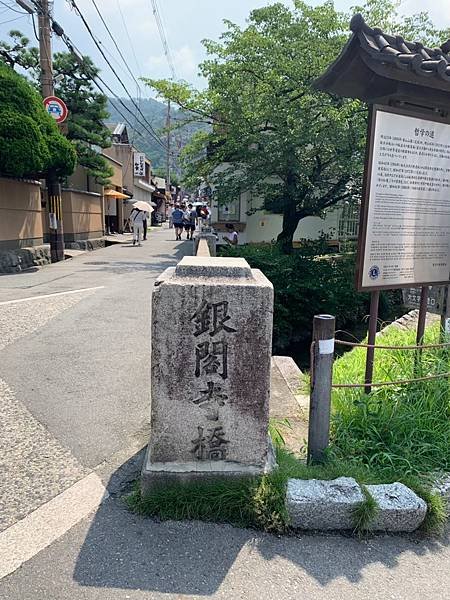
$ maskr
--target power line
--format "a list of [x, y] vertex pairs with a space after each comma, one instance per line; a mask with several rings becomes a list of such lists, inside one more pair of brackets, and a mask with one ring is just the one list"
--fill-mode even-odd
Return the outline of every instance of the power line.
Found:
[[165, 148], [165, 146], [156, 133], [141, 110], [139, 106], [132, 97], [129, 92], [127, 88], [106, 56], [99, 42], [96, 38], [91, 29], [89, 24], [75, 2], [75, 0], [70, 0], [73, 7], [81, 19], [90, 36], [94, 42], [97, 48], [115, 76], [128, 97], [132, 103], [149, 127], [153, 132], [154, 137], [156, 138], [163, 148]]
[[39, 44], [40, 41], [39, 36], [37, 32], [35, 21], [34, 14], [31, 15], [32, 19], [32, 24], [35, 37]]
[[22, 19], [25, 16], [27, 16], [25, 12], [24, 14], [18, 17], [13, 18], [5, 21], [0, 22], [0, 25], [2, 25]]
[[139, 83], [131, 70], [125, 58], [107, 24], [95, 0], [91, 0], [91, 1], [95, 8], [97, 13], [101, 20], [104, 26], [107, 31], [109, 36], [113, 42], [115, 47], [126, 67], [129, 73], [136, 84], [139, 88]]
[[[159, 144], [166, 151], [166, 147], [153, 130], [148, 128], [147, 125], [138, 119], [137, 115], [130, 110], [123, 101], [102, 78], [101, 75], [91, 76], [90, 79], [105, 96], [107, 95], [98, 83], [98, 79], [114, 97], [119, 103], [135, 120], [138, 123], [144, 128], [151, 138]], [[83, 58], [80, 52], [67, 35], [63, 32], [61, 38], [71, 52], [76, 56], [78, 61], [82, 63]], [[128, 119], [126, 119], [127, 122], [134, 130], [135, 128]], [[118, 111], [122, 116], [124, 115]]]
[[153, 14], [156, 22], [163, 48], [164, 53], [166, 57], [171, 73], [172, 79], [175, 79], [175, 70], [173, 61], [170, 49], [165, 32], [164, 25], [161, 18], [160, 12], [158, 7], [157, 0], [151, 0], [153, 10]]
[[131, 48], [136, 65], [137, 69], [139, 75], [142, 76], [142, 74], [134, 47], [132, 40], [130, 36], [129, 31], [124, 18], [120, 4], [119, 0], [116, 0], [117, 5], [123, 26], [125, 30], [127, 37], [129, 43]]
[[17, 10], [16, 8], [6, 3], [5, 1], [1, 0], [0, 0], [0, 4], [1, 4], [12, 11], [18, 14], [22, 15], [26, 15], [27, 13], [24, 11]]
[[[136, 91], [138, 98], [138, 105], [140, 109], [142, 91], [139, 84], [122, 52], [108, 26], [95, 0], [91, 0], [92, 3], [107, 32], [124, 64], [128, 72], [136, 84]], [[122, 22], [128, 38], [129, 43], [133, 53], [136, 62], [137, 64], [137, 60], [133, 45], [121, 10], [119, 2], [117, 1], [117, 6], [122, 19]], [[136, 131], [137, 119], [135, 114], [134, 125], [132, 129], [131, 144], [134, 142], [134, 135]], [[105, 50], [107, 49], [103, 46]]]

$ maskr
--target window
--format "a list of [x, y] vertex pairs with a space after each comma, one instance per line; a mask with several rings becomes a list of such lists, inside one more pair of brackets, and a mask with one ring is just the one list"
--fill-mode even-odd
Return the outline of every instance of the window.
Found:
[[240, 222], [240, 198], [224, 203], [218, 203], [218, 222], [225, 222], [229, 221], [234, 222]]
[[339, 234], [338, 239], [341, 241], [357, 239], [359, 228], [359, 205], [345, 203], [339, 221]]

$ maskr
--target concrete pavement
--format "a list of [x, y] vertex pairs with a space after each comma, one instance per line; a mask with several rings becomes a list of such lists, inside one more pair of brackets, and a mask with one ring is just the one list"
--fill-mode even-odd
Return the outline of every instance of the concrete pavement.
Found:
[[2, 543], [16, 522], [40, 526], [39, 535], [45, 537], [45, 510], [63, 510], [66, 496], [73, 510], [74, 488], [98, 475], [111, 496], [100, 505], [101, 488], [96, 483], [90, 501], [75, 515], [68, 515], [66, 533], [63, 524], [56, 540], [49, 539], [29, 555], [18, 570], [0, 580], [1, 600], [70, 600], [210, 598], [286, 599], [297, 597], [312, 599], [450, 599], [450, 552], [448, 534], [439, 540], [410, 537], [379, 537], [366, 541], [331, 535], [278, 537], [216, 524], [158, 522], [142, 519], [126, 511], [121, 496], [139, 471], [142, 454], [138, 451], [147, 441], [149, 413], [150, 290], [157, 275], [191, 250], [189, 243], [174, 242], [171, 230], [156, 230], [141, 249], [125, 244], [106, 248], [37, 271], [0, 277], [0, 441], [2, 482], [0, 488], [0, 567]]

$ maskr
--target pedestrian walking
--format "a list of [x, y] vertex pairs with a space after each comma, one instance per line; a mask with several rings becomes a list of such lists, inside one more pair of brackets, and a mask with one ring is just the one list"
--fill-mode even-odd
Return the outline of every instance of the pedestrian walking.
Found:
[[173, 222], [172, 215], [174, 210], [174, 206], [171, 204], [170, 203], [168, 210], [168, 216], [169, 228], [172, 228], [173, 226]]
[[145, 216], [143, 220], [143, 240], [147, 240], [147, 224], [148, 214], [146, 213], [145, 212]]
[[177, 205], [172, 213], [172, 222], [175, 229], [176, 239], [181, 241], [181, 237], [183, 229], [183, 220], [184, 214], [179, 205]]
[[141, 236], [143, 233], [144, 228], [143, 224], [146, 216], [146, 212], [137, 208], [133, 208], [133, 209], [130, 215], [130, 220], [132, 224], [133, 228], [133, 247], [137, 243], [138, 246], [141, 246]]
[[187, 235], [187, 239], [193, 239], [193, 232], [195, 231], [195, 227], [197, 215], [196, 209], [194, 209], [192, 204], [188, 204], [188, 207], [184, 213], [183, 220], [185, 230]]

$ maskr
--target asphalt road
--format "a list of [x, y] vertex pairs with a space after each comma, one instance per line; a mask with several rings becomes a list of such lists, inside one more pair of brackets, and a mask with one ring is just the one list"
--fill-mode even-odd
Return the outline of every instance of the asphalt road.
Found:
[[95, 469], [112, 496], [11, 574], [0, 580], [0, 600], [93, 600], [209, 598], [263, 600], [312, 599], [376, 599], [415, 600], [450, 599], [450, 551], [448, 534], [437, 540], [415, 536], [385, 536], [363, 541], [339, 535], [309, 535], [279, 537], [217, 524], [156, 522], [131, 515], [123, 505], [122, 493], [139, 471], [142, 453], [133, 454], [144, 445], [148, 435], [149, 407], [150, 295], [153, 281], [163, 269], [174, 264], [191, 247], [185, 242], [176, 244], [169, 230], [152, 231], [148, 242], [141, 248], [114, 246], [33, 272], [0, 277], [0, 517], [0, 537], [12, 529], [11, 525], [50, 500]]

